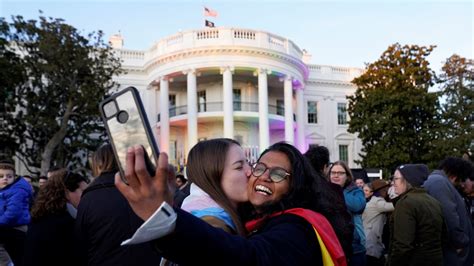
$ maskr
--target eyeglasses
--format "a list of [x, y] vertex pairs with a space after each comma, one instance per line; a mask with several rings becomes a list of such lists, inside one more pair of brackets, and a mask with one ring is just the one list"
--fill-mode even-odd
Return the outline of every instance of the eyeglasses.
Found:
[[259, 177], [263, 175], [266, 171], [267, 170], [269, 170], [269, 175], [272, 182], [278, 183], [282, 181], [291, 175], [284, 169], [279, 167], [274, 167], [270, 168], [265, 165], [265, 164], [261, 162], [258, 162], [252, 165], [252, 173], [255, 177]]
[[6, 174], [8, 175], [0, 175], [0, 179], [4, 178], [9, 179], [13, 179], [14, 177], [14, 175]]
[[331, 170], [330, 175], [336, 176], [334, 175], [342, 176], [340, 175], [344, 175], [347, 173], [343, 171], [332, 171]]

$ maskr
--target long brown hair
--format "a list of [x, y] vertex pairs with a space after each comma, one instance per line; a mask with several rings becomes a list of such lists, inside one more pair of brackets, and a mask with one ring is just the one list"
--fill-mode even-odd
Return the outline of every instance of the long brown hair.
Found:
[[194, 183], [204, 191], [219, 205], [230, 215], [232, 220], [236, 226], [237, 232], [241, 235], [243, 235], [245, 231], [238, 212], [226, 195], [221, 186], [221, 182], [225, 166], [226, 159], [228, 151], [232, 145], [240, 145], [237, 141], [225, 138], [219, 138], [198, 142], [190, 151], [188, 157], [188, 162], [186, 168], [187, 177]]
[[88, 179], [79, 174], [70, 172], [65, 169], [61, 169], [57, 171], [49, 178], [47, 183], [40, 190], [31, 211], [32, 220], [35, 221], [50, 214], [59, 213], [65, 210], [67, 201], [66, 194], [66, 190], [73, 192], [79, 187], [80, 182], [84, 181], [84, 182], [88, 183]]

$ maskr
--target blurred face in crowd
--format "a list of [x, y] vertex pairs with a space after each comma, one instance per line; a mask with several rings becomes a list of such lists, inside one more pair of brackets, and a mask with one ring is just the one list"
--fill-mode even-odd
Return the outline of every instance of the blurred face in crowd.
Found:
[[15, 176], [14, 171], [9, 169], [0, 169], [0, 189], [2, 189], [8, 185], [13, 183]]
[[363, 188], [365, 184], [366, 183], [362, 180], [364, 179], [359, 179], [361, 178], [355, 180], [355, 182], [356, 186], [362, 189], [363, 189]]
[[248, 186], [248, 177], [251, 171], [250, 166], [247, 162], [243, 149], [239, 145], [233, 144], [228, 149], [225, 162], [225, 166], [223, 170], [221, 182], [221, 187], [225, 194], [228, 198], [236, 207], [238, 203], [248, 202], [247, 184]]
[[39, 179], [38, 183], [39, 187], [40, 188], [41, 188], [46, 184], [48, 180], [46, 179]]
[[329, 174], [330, 174], [330, 180], [332, 183], [340, 185], [342, 187], [344, 187], [344, 185], [347, 179], [347, 174], [343, 166], [337, 164], [333, 166]]
[[474, 192], [474, 182], [469, 178], [468, 178], [463, 182], [461, 183], [461, 187], [463, 191], [466, 195], [468, 195]]
[[182, 178], [176, 178], [176, 187], [179, 188], [183, 186], [184, 184], [184, 182], [180, 179]]
[[249, 200], [256, 209], [257, 211], [263, 207], [279, 201], [290, 190], [291, 166], [290, 162], [285, 153], [275, 151], [269, 151], [263, 155], [257, 163], [253, 165], [248, 188]]
[[396, 170], [393, 178], [392, 183], [395, 193], [399, 195], [403, 193], [407, 190], [407, 181], [403, 177], [399, 170]]
[[363, 187], [364, 194], [366, 199], [369, 198], [373, 195], [373, 192], [371, 188], [370, 188], [366, 183]]
[[86, 182], [82, 181], [79, 183], [79, 187], [76, 190], [72, 192], [66, 189], [66, 197], [69, 202], [70, 203], [76, 208], [77, 208], [80, 201], [80, 199], [84, 190], [86, 189], [88, 184]]

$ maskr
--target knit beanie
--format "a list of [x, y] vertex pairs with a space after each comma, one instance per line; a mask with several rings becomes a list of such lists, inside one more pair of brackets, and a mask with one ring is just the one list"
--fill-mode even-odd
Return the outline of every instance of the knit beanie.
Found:
[[420, 187], [424, 182], [427, 178], [429, 174], [429, 170], [427, 166], [424, 164], [406, 164], [398, 167], [397, 170], [399, 170], [402, 175], [407, 181], [409, 183], [414, 187]]

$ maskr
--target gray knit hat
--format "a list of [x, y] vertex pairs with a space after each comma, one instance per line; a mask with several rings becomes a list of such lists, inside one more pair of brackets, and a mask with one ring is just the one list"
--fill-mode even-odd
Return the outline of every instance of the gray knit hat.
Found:
[[429, 174], [429, 170], [426, 164], [406, 164], [398, 167], [397, 170], [399, 170], [402, 175], [407, 181], [409, 183], [414, 187], [420, 187], [424, 182], [427, 178]]

